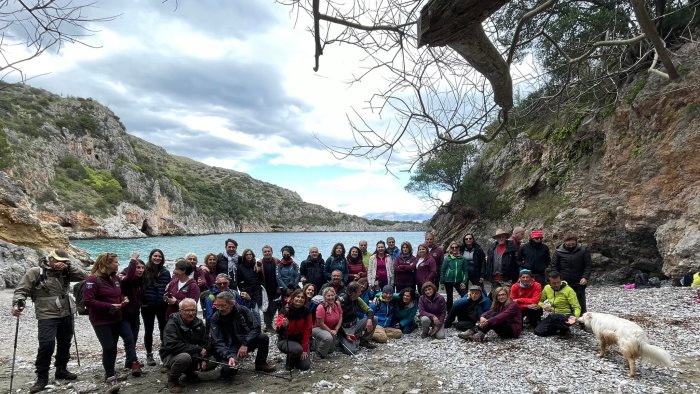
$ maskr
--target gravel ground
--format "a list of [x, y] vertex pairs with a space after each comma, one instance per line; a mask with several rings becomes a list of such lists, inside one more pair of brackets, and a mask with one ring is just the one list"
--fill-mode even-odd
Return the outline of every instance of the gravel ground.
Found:
[[[589, 310], [610, 313], [635, 321], [646, 330], [653, 343], [669, 350], [675, 363], [672, 368], [661, 368], [638, 361], [638, 377], [628, 379], [626, 363], [614, 346], [604, 360], [597, 357], [598, 341], [590, 334], [575, 328], [570, 338], [539, 338], [527, 329], [517, 340], [499, 340], [489, 333], [489, 342], [478, 344], [461, 341], [454, 330], [448, 329], [446, 340], [423, 340], [415, 333], [368, 351], [364, 349], [354, 358], [337, 353], [324, 360], [315, 358], [310, 371], [293, 373], [291, 381], [256, 374], [240, 373], [232, 384], [237, 392], [276, 393], [282, 392], [339, 393], [347, 394], [379, 391], [394, 393], [460, 392], [517, 393], [615, 392], [628, 393], [700, 392], [700, 305], [694, 303], [696, 291], [687, 288], [665, 287], [655, 289], [625, 290], [620, 287], [593, 287], [588, 290]], [[68, 368], [81, 374], [79, 380], [71, 384], [64, 382], [51, 382], [52, 392], [89, 393], [103, 391], [99, 344], [86, 316], [81, 316], [76, 320], [82, 368], [72, 359]], [[31, 305], [20, 321], [20, 335], [22, 339], [18, 345], [14, 386], [17, 392], [27, 392], [34, 378], [33, 365], [37, 345], [35, 321]], [[0, 392], [8, 390], [16, 320], [10, 316], [11, 290], [0, 292], [0, 334]], [[166, 378], [156, 367], [146, 367], [147, 374], [139, 378], [129, 376], [122, 384], [122, 392], [127, 393], [164, 391]], [[218, 380], [218, 370], [201, 374], [204, 383], [186, 388], [186, 392], [213, 392], [233, 388]], [[272, 339], [270, 359], [283, 366], [283, 357], [277, 350]], [[123, 363], [124, 353], [120, 351], [117, 364]], [[140, 345], [139, 356], [144, 359], [146, 353]], [[289, 373], [277, 372], [277, 377], [289, 377]], [[245, 366], [252, 369], [252, 360]]]

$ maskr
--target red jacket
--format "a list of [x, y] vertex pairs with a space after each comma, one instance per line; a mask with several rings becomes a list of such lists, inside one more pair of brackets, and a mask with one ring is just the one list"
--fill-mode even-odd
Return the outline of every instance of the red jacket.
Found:
[[121, 304], [122, 298], [121, 284], [115, 272], [110, 276], [99, 274], [93, 274], [87, 277], [83, 289], [83, 302], [88, 309], [89, 319], [93, 326], [112, 324], [122, 320], [122, 312], [113, 307], [113, 304]]
[[280, 336], [280, 339], [285, 339], [295, 341], [300, 343], [304, 352], [309, 352], [309, 343], [311, 332], [313, 326], [312, 321], [312, 315], [309, 311], [304, 318], [296, 319], [289, 319], [286, 329], [282, 326], [282, 321], [287, 315], [287, 313], [279, 313], [275, 325]]
[[538, 304], [542, 290], [541, 286], [537, 281], [533, 281], [532, 285], [527, 288], [523, 288], [518, 281], [511, 286], [510, 295], [511, 300], [517, 301], [521, 311], [527, 308], [527, 305]]

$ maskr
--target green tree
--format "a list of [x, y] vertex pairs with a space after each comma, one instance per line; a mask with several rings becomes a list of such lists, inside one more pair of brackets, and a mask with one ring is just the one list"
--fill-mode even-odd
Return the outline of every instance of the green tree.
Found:
[[478, 148], [472, 144], [451, 144], [440, 147], [427, 156], [418, 163], [414, 174], [410, 177], [410, 181], [405, 187], [406, 191], [416, 194], [420, 198], [440, 205], [445, 202], [439, 196], [439, 192], [446, 192], [457, 193], [466, 175], [473, 166], [478, 155]]

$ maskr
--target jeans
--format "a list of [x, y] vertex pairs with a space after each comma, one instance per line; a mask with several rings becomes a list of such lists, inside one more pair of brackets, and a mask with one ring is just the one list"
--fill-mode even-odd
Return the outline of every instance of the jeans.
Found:
[[120, 328], [120, 336], [123, 340], [125, 352], [125, 367], [131, 367], [132, 363], [138, 360], [136, 353], [136, 342], [138, 337], [139, 325], [139, 314], [128, 314], [123, 312]]
[[144, 345], [147, 352], [149, 354], [153, 353], [153, 335], [156, 318], [158, 321], [158, 326], [160, 333], [160, 341], [162, 346], [163, 340], [163, 331], [167, 322], [166, 317], [166, 305], [159, 305], [157, 306], [143, 306], [141, 309], [141, 313], [144, 325]]
[[73, 334], [73, 316], [67, 316], [62, 318], [44, 319], [38, 320], [38, 338], [39, 346], [35, 363], [36, 373], [46, 373], [50, 370], [51, 357], [56, 349], [55, 364], [57, 368], [65, 368], [70, 358], [70, 351], [71, 341]]
[[120, 321], [115, 323], [102, 325], [93, 326], [94, 330], [102, 348], [102, 362], [106, 378], [115, 376], [115, 367], [117, 352], [117, 345], [119, 337], [121, 331], [122, 321]]
[[462, 297], [467, 294], [467, 290], [461, 288], [461, 283], [444, 282], [446, 294], [446, 305], [448, 313], [451, 309], [453, 304], [453, 290], [457, 290], [460, 297]]

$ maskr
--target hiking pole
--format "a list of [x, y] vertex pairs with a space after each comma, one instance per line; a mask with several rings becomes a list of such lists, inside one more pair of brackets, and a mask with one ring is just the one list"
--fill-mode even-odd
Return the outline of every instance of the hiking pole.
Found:
[[77, 336], [75, 332], [75, 317], [72, 310], [71, 304], [71, 300], [70, 295], [66, 293], [67, 300], [69, 312], [69, 316], [71, 317], [72, 328], [72, 332], [75, 345], [76, 351], [77, 362], [79, 367], [81, 366], [78, 345], [77, 340]]
[[[280, 376], [275, 374], [262, 371], [258, 371], [252, 370], [239, 366], [235, 366], [230, 369], [247, 372], [253, 374], [260, 374], [277, 378], [283, 379], [291, 382], [291, 377]], [[214, 360], [204, 358], [195, 356], [193, 358], [198, 360], [216, 364], [223, 366], [228, 366], [230, 367], [228, 363], [226, 363]]]
[[[20, 315], [16, 316], [16, 326], [14, 342], [14, 346], [12, 362], [11, 373], [10, 387], [9, 392], [12, 393], [13, 382], [14, 376], [15, 366], [16, 354], [18, 338], [18, 331], [19, 327]], [[16, 306], [20, 313], [23, 311], [25, 305], [24, 300], [18, 300]]]

